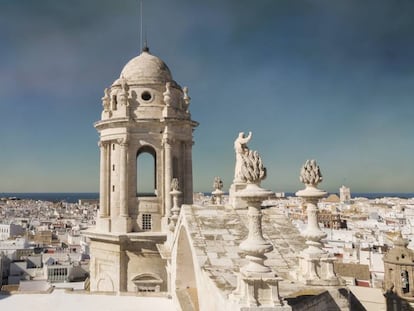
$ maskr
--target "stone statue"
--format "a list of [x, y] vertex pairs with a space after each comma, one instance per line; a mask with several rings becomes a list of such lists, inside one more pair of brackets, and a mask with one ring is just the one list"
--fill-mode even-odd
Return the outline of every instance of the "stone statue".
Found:
[[173, 178], [171, 182], [171, 190], [173, 191], [177, 191], [181, 190], [179, 188], [179, 183], [178, 178]]
[[164, 102], [166, 103], [166, 106], [170, 106], [171, 104], [171, 98], [172, 100], [171, 95], [172, 95], [171, 90], [171, 82], [167, 82], [166, 85], [166, 90], [163, 94], [164, 98]]
[[300, 181], [306, 185], [306, 186], [317, 187], [318, 184], [323, 181], [322, 175], [320, 171], [320, 169], [315, 160], [307, 160], [303, 166], [301, 170], [300, 177]]
[[102, 97], [102, 102], [103, 108], [105, 112], [109, 111], [110, 105], [110, 98], [109, 89], [107, 88], [105, 88], [104, 93], [104, 97]]
[[248, 149], [247, 144], [250, 140], [252, 136], [252, 135], [251, 131], [247, 137], [244, 136], [244, 132], [240, 132], [238, 136], [234, 142], [234, 147], [236, 155], [236, 162], [235, 169], [234, 182], [244, 182], [242, 177], [241, 176], [241, 171], [243, 160], [243, 155], [248, 153], [249, 151], [249, 147]]
[[214, 181], [213, 186], [215, 190], [222, 190], [223, 186], [223, 182], [220, 177], [215, 177]]
[[256, 184], [260, 184], [261, 180], [266, 179], [266, 169], [263, 164], [260, 156], [258, 152], [250, 150], [248, 152], [242, 155], [241, 177], [244, 182]]
[[126, 80], [122, 78], [121, 83], [121, 90], [119, 94], [120, 100], [121, 105], [124, 105], [129, 106], [128, 102], [128, 98], [129, 94], [128, 93], [129, 87]]
[[185, 103], [185, 107], [187, 114], [189, 111], [188, 109], [190, 104], [191, 98], [188, 94], [189, 90], [188, 87], [183, 87], [183, 99]]

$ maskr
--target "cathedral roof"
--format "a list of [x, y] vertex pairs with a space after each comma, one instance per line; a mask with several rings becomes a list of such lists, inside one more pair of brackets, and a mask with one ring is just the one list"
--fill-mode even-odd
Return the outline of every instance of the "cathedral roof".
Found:
[[[125, 79], [129, 84], [134, 83], [165, 83], [171, 81], [173, 81], [171, 73], [167, 65], [159, 58], [149, 53], [148, 49], [144, 49], [144, 51], [138, 56], [130, 60], [124, 67], [121, 72], [120, 77]], [[114, 84], [116, 84], [117, 80]]]
[[[201, 207], [194, 205], [183, 205], [180, 212], [184, 226], [186, 226], [200, 266], [213, 281], [219, 289], [228, 294], [232, 292], [237, 286], [236, 281], [240, 266], [246, 265], [246, 260], [238, 247], [248, 234], [248, 229], [246, 225], [248, 221], [247, 210], [238, 210], [226, 208], [222, 206], [215, 206]], [[301, 285], [293, 282], [290, 272], [299, 264], [297, 254], [306, 247], [305, 241], [297, 229], [280, 210], [273, 208], [263, 209], [262, 227], [265, 234], [274, 247], [273, 251], [266, 254], [266, 264], [284, 280], [280, 285], [280, 291], [284, 293], [291, 293], [298, 290]]]

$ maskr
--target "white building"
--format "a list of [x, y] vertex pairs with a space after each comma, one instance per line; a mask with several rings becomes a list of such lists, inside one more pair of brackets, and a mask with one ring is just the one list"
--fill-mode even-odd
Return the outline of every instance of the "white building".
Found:
[[7, 239], [13, 238], [24, 235], [25, 231], [25, 229], [21, 226], [16, 224], [10, 223], [12, 224], [0, 224], [0, 240], [9, 240]]
[[340, 202], [343, 203], [350, 203], [351, 199], [351, 193], [350, 188], [346, 187], [343, 184], [342, 187], [338, 190], [340, 190]]

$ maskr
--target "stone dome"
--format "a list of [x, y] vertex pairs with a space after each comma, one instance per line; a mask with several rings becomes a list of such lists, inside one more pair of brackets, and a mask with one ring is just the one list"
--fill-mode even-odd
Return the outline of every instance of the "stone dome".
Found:
[[129, 83], [165, 83], [171, 81], [173, 81], [171, 73], [167, 65], [159, 58], [149, 53], [148, 50], [144, 50], [140, 55], [130, 60], [124, 67], [121, 72], [120, 77], [125, 79]]

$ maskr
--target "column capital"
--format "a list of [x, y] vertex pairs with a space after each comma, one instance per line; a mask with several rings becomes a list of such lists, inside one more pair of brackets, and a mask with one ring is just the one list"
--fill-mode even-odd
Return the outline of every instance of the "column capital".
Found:
[[124, 147], [128, 146], [128, 140], [129, 142], [128, 138], [120, 138], [116, 140], [118, 144], [122, 147]]
[[168, 135], [163, 135], [165, 136], [162, 139], [162, 144], [163, 146], [167, 146], [170, 147], [173, 142], [174, 142], [174, 139], [167, 136]]
[[109, 142], [107, 141], [101, 141], [101, 140], [97, 142], [98, 147], [103, 148], [101, 147], [106, 147], [107, 146]]

